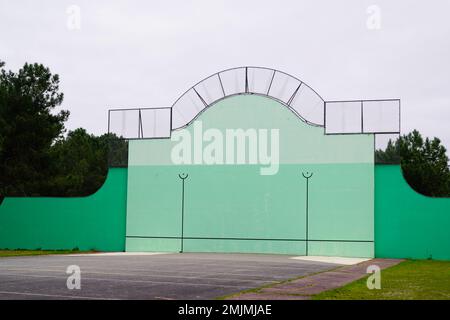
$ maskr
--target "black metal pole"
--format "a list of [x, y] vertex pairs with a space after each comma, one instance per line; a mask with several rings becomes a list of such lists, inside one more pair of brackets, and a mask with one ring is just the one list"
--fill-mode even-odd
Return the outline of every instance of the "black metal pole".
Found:
[[308, 219], [309, 217], [309, 177], [306, 182], [306, 255], [308, 255], [308, 245], [309, 233], [308, 235], [309, 223]]
[[308, 256], [308, 249], [309, 229], [309, 179], [312, 177], [313, 173], [306, 172], [306, 174], [302, 172], [302, 176], [306, 179], [306, 223], [305, 227], [306, 231], [306, 256]]
[[188, 177], [188, 174], [186, 174], [182, 173], [184, 174], [179, 174], [179, 177], [182, 181], [182, 190], [181, 217], [181, 246], [180, 253], [182, 253], [184, 248], [184, 207], [185, 187], [185, 181]]

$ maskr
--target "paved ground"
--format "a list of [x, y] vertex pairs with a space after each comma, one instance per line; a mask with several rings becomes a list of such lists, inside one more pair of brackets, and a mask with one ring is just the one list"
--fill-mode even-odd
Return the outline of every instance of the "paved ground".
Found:
[[[211, 299], [287, 279], [336, 268], [339, 264], [297, 260], [285, 255], [233, 254], [205, 254], [184, 253], [182, 254], [136, 255], [119, 255], [43, 256], [0, 258], [0, 299], [171, 299]], [[66, 284], [67, 279], [66, 268], [70, 265], [78, 265], [81, 269], [81, 290], [68, 290]]]
[[307, 300], [311, 299], [313, 295], [344, 286], [349, 283], [367, 276], [367, 267], [373, 265], [378, 266], [381, 270], [396, 265], [404, 260], [399, 259], [372, 259], [367, 261], [361, 262], [355, 265], [348, 265], [337, 268], [333, 270], [320, 273], [288, 282], [275, 285], [268, 288], [263, 288], [256, 292], [246, 293], [230, 297], [231, 300]]

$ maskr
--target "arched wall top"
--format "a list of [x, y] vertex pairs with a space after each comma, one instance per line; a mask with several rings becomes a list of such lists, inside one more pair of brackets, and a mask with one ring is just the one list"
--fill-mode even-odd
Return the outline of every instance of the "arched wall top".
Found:
[[324, 127], [324, 134], [400, 134], [400, 99], [354, 100], [326, 101], [314, 90], [303, 81], [282, 71], [264, 67], [245, 66], [227, 69], [213, 74], [198, 82], [186, 91], [169, 107], [110, 109], [108, 113], [108, 131], [126, 139], [170, 138], [172, 131], [187, 126], [209, 107], [226, 98], [242, 94], [263, 96], [275, 100], [293, 112], [299, 119], [312, 126]]
[[287, 107], [303, 121], [314, 126], [324, 126], [324, 99], [308, 85], [299, 79], [282, 71], [265, 67], [243, 66], [224, 70], [213, 74], [201, 80], [182, 94], [172, 105], [172, 121], [171, 128], [172, 130], [184, 127], [188, 125], [194, 120], [205, 110], [219, 101], [232, 96], [243, 94], [254, 94], [264, 96], [277, 101]]

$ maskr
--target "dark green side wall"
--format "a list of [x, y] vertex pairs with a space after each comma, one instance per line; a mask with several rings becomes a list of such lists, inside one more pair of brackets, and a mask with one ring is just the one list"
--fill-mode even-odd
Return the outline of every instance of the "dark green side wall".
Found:
[[450, 198], [430, 198], [417, 193], [409, 186], [403, 177], [400, 165], [377, 165], [375, 175], [375, 256], [381, 258], [402, 258], [450, 260]]
[[111, 168], [104, 184], [96, 193], [87, 197], [71, 198], [5, 198], [0, 207], [0, 249], [70, 249], [77, 248], [81, 250], [87, 250], [94, 249], [100, 251], [124, 251], [125, 245], [126, 204], [127, 192], [127, 168]]

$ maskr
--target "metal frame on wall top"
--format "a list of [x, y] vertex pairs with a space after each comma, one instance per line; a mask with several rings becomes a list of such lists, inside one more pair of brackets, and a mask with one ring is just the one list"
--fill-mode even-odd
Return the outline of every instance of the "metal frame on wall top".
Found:
[[[294, 108], [291, 105], [298, 93], [302, 85], [312, 91], [321, 102], [322, 106], [325, 101], [315, 90], [303, 81], [298, 78], [287, 73], [273, 68], [253, 66], [241, 66], [222, 70], [202, 79], [187, 90], [172, 104], [172, 110], [176, 107], [178, 102], [192, 90], [196, 95], [204, 106], [194, 117], [183, 125], [175, 128], [172, 126], [172, 130], [184, 128], [189, 125], [202, 113], [208, 108], [226, 98], [239, 95], [255, 95], [267, 97], [280, 103], [291, 111], [304, 122], [310, 125], [315, 126], [323, 127], [324, 124], [316, 123], [307, 119], [303, 116]], [[296, 82], [296, 85], [292, 91], [288, 94], [289, 98], [286, 102], [271, 92], [276, 74], [282, 75]], [[267, 89], [262, 92], [250, 89], [249, 80], [249, 69], [256, 70], [263, 70], [271, 72], [270, 81], [268, 84]], [[237, 92], [227, 93], [223, 82], [222, 75], [228, 72], [236, 71], [243, 70], [244, 76], [244, 86], [242, 91], [238, 90], [233, 90]], [[209, 103], [207, 103], [205, 98], [199, 93], [197, 88], [211, 79], [217, 77], [218, 82], [222, 93], [221, 97]]]
[[[172, 107], [146, 107], [144, 108], [118, 108], [108, 109], [108, 134], [115, 132], [111, 132], [111, 112], [121, 112], [134, 111], [138, 111], [138, 122], [136, 123], [137, 127], [138, 136], [133, 138], [134, 137], [125, 137], [121, 136], [119, 137], [128, 140], [154, 139], [166, 139], [171, 137], [172, 128], [171, 130], [172, 122]], [[165, 110], [170, 108], [170, 121], [169, 134], [170, 135], [166, 136], [144, 137], [144, 133], [142, 119], [142, 110]]]
[[[401, 130], [401, 99], [360, 99], [358, 100], [341, 100], [325, 101], [324, 106], [324, 126], [325, 132], [324, 130], [325, 135], [341, 135], [364, 134], [400, 134]], [[364, 102], [398, 102], [398, 130], [392, 131], [369, 131], [365, 130], [364, 125]], [[335, 103], [360, 103], [360, 122], [361, 120], [360, 126], [361, 130], [353, 132], [327, 132], [327, 109], [329, 105]]]
[[[242, 67], [230, 68], [215, 73], [201, 80], [187, 90], [169, 107], [141, 108], [117, 108], [108, 110], [108, 133], [111, 133], [111, 112], [138, 112], [136, 136], [120, 137], [127, 140], [144, 139], [158, 139], [171, 138], [171, 131], [183, 128], [191, 124], [201, 114], [210, 107], [226, 98], [238, 95], [257, 95], [267, 97], [278, 102], [289, 109], [301, 120], [310, 125], [324, 128], [324, 134], [329, 135], [364, 134], [399, 134], [401, 126], [401, 116], [400, 99], [343, 100], [325, 101], [317, 92], [304, 82], [297, 78], [285, 72], [270, 68], [264, 67], [246, 66]], [[398, 126], [397, 130], [381, 131], [369, 131], [364, 128], [364, 102], [388, 102], [393, 101], [398, 102]], [[360, 102], [361, 126], [360, 130], [352, 132], [327, 132], [327, 108], [334, 103], [351, 103], [354, 102]], [[144, 131], [145, 125], [142, 120], [142, 110], [160, 110], [162, 109], [170, 109], [170, 121], [166, 125], [168, 128], [168, 136], [146, 136]], [[314, 105], [317, 111], [323, 113], [318, 116], [324, 118], [318, 123], [308, 120], [300, 112], [305, 108], [304, 104], [293, 108], [292, 104], [295, 98], [302, 94], [301, 87], [306, 86], [318, 103]], [[195, 107], [194, 115], [191, 114], [187, 119], [181, 121], [182, 125], [174, 125], [174, 116], [184, 117], [179, 110], [179, 104], [183, 97], [192, 92], [194, 99], [198, 99], [199, 107]], [[250, 70], [263, 70], [272, 74], [266, 80], [270, 78], [270, 82], [266, 83], [267, 87], [264, 91], [256, 90], [256, 84], [251, 85], [248, 79], [256, 80], [248, 76]], [[243, 76], [244, 78], [240, 79], [242, 88], [227, 92], [227, 88], [224, 84], [223, 75], [229, 72], [235, 72], [235, 76]], [[271, 93], [274, 81], [278, 74], [284, 77], [284, 86], [288, 81], [292, 81], [290, 92], [284, 92], [282, 98], [281, 93]], [[209, 80], [216, 78], [217, 86], [216, 91], [221, 92], [220, 96], [213, 98], [206, 98], [199, 92], [201, 88], [209, 92], [205, 87]]]

